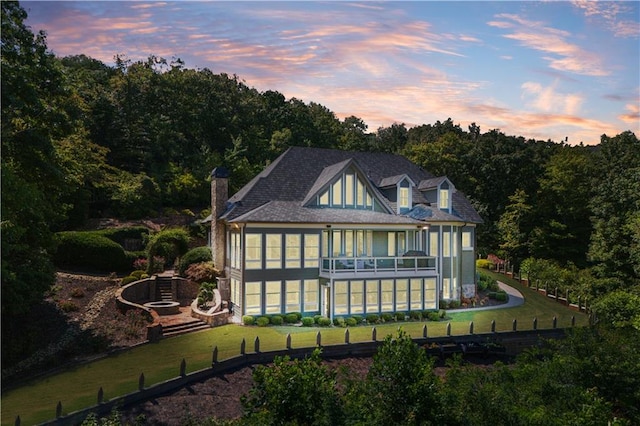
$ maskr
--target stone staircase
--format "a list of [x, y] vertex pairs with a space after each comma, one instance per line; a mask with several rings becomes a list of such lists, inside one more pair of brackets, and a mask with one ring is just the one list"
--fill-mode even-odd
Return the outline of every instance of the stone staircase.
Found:
[[168, 337], [196, 331], [209, 329], [211, 327], [203, 321], [194, 318], [193, 320], [177, 324], [167, 325], [162, 327], [162, 333], [163, 337]]
[[172, 277], [161, 276], [161, 275], [157, 277], [156, 286], [158, 292], [160, 297], [159, 301], [173, 301], [172, 290]]

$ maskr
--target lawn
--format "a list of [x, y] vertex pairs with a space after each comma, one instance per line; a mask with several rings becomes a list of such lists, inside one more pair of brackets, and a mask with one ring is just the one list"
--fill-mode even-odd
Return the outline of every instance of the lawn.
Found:
[[[259, 335], [261, 351], [285, 348], [286, 335], [291, 334], [292, 347], [315, 347], [317, 332], [321, 332], [323, 345], [343, 343], [345, 330], [340, 328], [307, 328], [287, 326], [262, 328], [227, 325], [207, 330], [166, 339], [156, 343], [143, 345], [120, 353], [34, 382], [2, 394], [2, 425], [14, 424], [17, 414], [21, 417], [22, 424], [37, 424], [54, 418], [58, 401], [62, 403], [64, 413], [68, 413], [96, 404], [98, 391], [102, 386], [105, 400], [137, 390], [140, 374], [144, 373], [146, 386], [178, 376], [182, 359], [186, 361], [187, 373], [210, 367], [213, 347], [218, 346], [218, 360], [239, 354], [242, 338], [246, 340], [246, 352], [253, 352], [255, 338]], [[552, 317], [557, 317], [557, 327], [570, 327], [571, 317], [575, 316], [577, 326], [588, 325], [588, 316], [570, 310], [562, 305], [502, 275], [494, 274], [496, 278], [518, 289], [525, 296], [525, 304], [519, 307], [484, 311], [449, 313], [447, 320], [440, 322], [414, 322], [382, 324], [376, 326], [379, 341], [386, 335], [395, 333], [400, 326], [411, 335], [417, 337], [422, 336], [423, 325], [428, 325], [428, 336], [440, 336], [446, 334], [447, 323], [451, 323], [452, 335], [468, 334], [469, 324], [473, 320], [475, 333], [490, 332], [492, 319], [496, 322], [496, 331], [512, 330], [512, 320], [517, 319], [518, 329], [532, 329], [534, 317], [538, 319], [538, 328], [552, 328]], [[371, 326], [360, 326], [349, 329], [351, 342], [371, 340]]]

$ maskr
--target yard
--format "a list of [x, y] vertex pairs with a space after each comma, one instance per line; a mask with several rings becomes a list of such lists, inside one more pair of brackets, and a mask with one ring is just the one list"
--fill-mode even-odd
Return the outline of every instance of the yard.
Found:
[[[134, 391], [138, 388], [139, 374], [144, 373], [145, 387], [178, 376], [181, 360], [186, 360], [186, 373], [210, 367], [213, 347], [217, 345], [219, 360], [238, 355], [243, 337], [246, 342], [247, 352], [252, 352], [254, 339], [259, 336], [261, 351], [285, 348], [287, 334], [291, 335], [292, 347], [315, 347], [317, 332], [321, 332], [323, 346], [344, 342], [345, 329], [339, 328], [311, 328], [290, 326], [272, 327], [246, 327], [233, 324], [162, 340], [158, 343], [141, 345], [102, 359], [75, 367], [59, 374], [53, 375], [4, 393], [2, 397], [2, 424], [13, 424], [19, 414], [23, 424], [34, 424], [55, 418], [57, 403], [61, 402], [64, 413], [69, 413], [96, 403], [98, 391], [102, 387], [105, 400]], [[518, 289], [525, 296], [525, 304], [518, 307], [483, 311], [449, 312], [445, 321], [437, 322], [423, 321], [381, 324], [376, 326], [378, 339], [396, 332], [399, 326], [412, 336], [422, 336], [423, 326], [427, 324], [429, 336], [441, 336], [446, 334], [447, 323], [451, 323], [451, 334], [456, 335], [468, 334], [470, 321], [474, 321], [474, 333], [490, 332], [492, 320], [496, 322], [496, 331], [511, 330], [515, 318], [519, 329], [533, 329], [533, 319], [537, 318], [539, 328], [551, 328], [553, 316], [557, 318], [557, 328], [569, 327], [573, 315], [577, 326], [588, 325], [588, 316], [572, 310], [531, 289], [523, 287], [516, 281], [495, 273], [496, 278]], [[351, 342], [371, 340], [371, 326], [359, 326], [349, 329]]]

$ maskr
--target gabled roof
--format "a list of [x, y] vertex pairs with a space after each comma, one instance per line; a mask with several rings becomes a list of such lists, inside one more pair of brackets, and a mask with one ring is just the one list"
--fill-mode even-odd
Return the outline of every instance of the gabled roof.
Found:
[[428, 179], [422, 180], [418, 185], [418, 189], [421, 191], [432, 189], [439, 187], [445, 180], [451, 184], [452, 184], [450, 180], [445, 176], [439, 176], [441, 177], [436, 177]]
[[[390, 202], [378, 189], [377, 183], [390, 182], [398, 177], [406, 177], [414, 182], [421, 182], [434, 178], [432, 175], [402, 156], [384, 153], [358, 152], [306, 147], [291, 147], [229, 199], [228, 206], [221, 218], [229, 222], [274, 222], [343, 223], [415, 223], [415, 219], [395, 214], [390, 207]], [[352, 166], [362, 174], [373, 193], [390, 211], [385, 213], [363, 210], [306, 207], [305, 204], [342, 171]], [[454, 195], [454, 212], [479, 218], [465, 197], [460, 194], [461, 198]], [[418, 189], [413, 187], [414, 203], [425, 202]], [[458, 217], [458, 221], [474, 222], [466, 217]], [[456, 207], [458, 197], [463, 205]]]
[[408, 179], [411, 185], [415, 187], [415, 182], [405, 174], [400, 174], [402, 175], [397, 175], [383, 178], [378, 185], [378, 187], [383, 188], [387, 188], [395, 186], [400, 182], [405, 179]]

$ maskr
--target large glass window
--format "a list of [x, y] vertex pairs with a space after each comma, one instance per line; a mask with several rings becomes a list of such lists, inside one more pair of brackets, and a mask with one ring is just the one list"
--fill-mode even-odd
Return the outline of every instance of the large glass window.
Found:
[[354, 257], [354, 244], [353, 231], [349, 230], [345, 230], [347, 231], [344, 231], [344, 246], [345, 248], [344, 253], [346, 257]]
[[340, 206], [343, 204], [342, 197], [342, 179], [338, 179], [332, 186], [332, 205], [336, 206]]
[[319, 281], [316, 279], [309, 280], [304, 280], [304, 312], [314, 312], [319, 310]]
[[342, 233], [340, 230], [334, 230], [332, 236], [332, 256], [335, 257], [340, 257], [344, 256], [344, 252], [342, 250], [342, 243], [341, 239]]
[[258, 315], [262, 313], [261, 308], [261, 292], [262, 282], [246, 282], [245, 285], [245, 313], [248, 315]]
[[286, 286], [286, 313], [295, 312], [300, 312], [301, 302], [301, 293], [300, 288], [301, 284], [299, 280], [288, 280], [285, 282]]
[[268, 281], [265, 283], [266, 303], [265, 312], [269, 314], [272, 313], [281, 313], [281, 297], [282, 285], [281, 281]]
[[462, 234], [462, 250], [473, 250], [473, 244], [471, 236], [472, 236], [471, 232], [469, 231], [463, 231]]
[[378, 280], [366, 280], [366, 313], [374, 312], [378, 312], [379, 308], [378, 303], [379, 297]]
[[330, 241], [329, 237], [331, 232], [326, 230], [322, 232], [322, 253], [323, 257], [329, 257], [331, 252], [330, 249]]
[[319, 257], [319, 236], [316, 234], [304, 234], [304, 268], [318, 267]]
[[446, 299], [450, 299], [451, 297], [451, 282], [450, 278], [443, 278], [443, 298]]
[[237, 306], [241, 306], [240, 289], [240, 281], [236, 279], [231, 279], [230, 281], [231, 293], [231, 303], [232, 303]]
[[451, 249], [450, 251], [451, 245], [451, 233], [447, 231], [446, 231], [442, 233], [443, 239], [442, 243], [443, 245], [443, 257], [449, 257], [451, 254]]
[[412, 310], [422, 310], [422, 279], [410, 279], [410, 306]]
[[408, 279], [397, 279], [396, 282], [396, 296], [395, 311], [404, 311], [408, 310]]
[[354, 175], [352, 174], [346, 174], [345, 177], [345, 205], [348, 206], [353, 206], [354, 204]]
[[357, 179], [356, 194], [356, 198], [357, 206], [362, 207], [364, 207], [365, 192], [366, 192], [364, 184], [362, 183], [360, 179]]
[[281, 234], [266, 234], [266, 256], [265, 269], [278, 269], [282, 268], [282, 238]]
[[336, 314], [348, 314], [348, 285], [347, 281], [334, 281], [334, 310]]
[[385, 280], [381, 280], [381, 311], [386, 312], [390, 312], [394, 310], [394, 303], [393, 305], [394, 297], [394, 285], [393, 280], [387, 279]]
[[286, 268], [300, 268], [301, 264], [301, 235], [297, 234], [286, 234], [285, 239], [286, 243], [285, 244], [286, 259], [285, 264]]
[[319, 205], [324, 206], [328, 206], [330, 202], [329, 201], [330, 196], [328, 190], [326, 191], [320, 195], [319, 200]]
[[394, 232], [388, 232], [387, 235], [387, 256], [395, 256], [396, 254], [396, 233]]
[[245, 265], [246, 269], [262, 269], [262, 234], [247, 233], [245, 236]]
[[231, 267], [235, 269], [239, 269], [241, 261], [240, 262], [241, 256], [241, 235], [237, 232], [231, 232], [230, 237], [231, 235], [230, 248], [230, 257]]
[[424, 281], [424, 309], [435, 309], [436, 305], [436, 278], [426, 278]]
[[438, 232], [436, 231], [434, 232], [430, 232], [429, 235], [429, 255], [433, 257], [438, 257]]
[[351, 293], [350, 302], [351, 313], [364, 313], [364, 281], [351, 281]]

